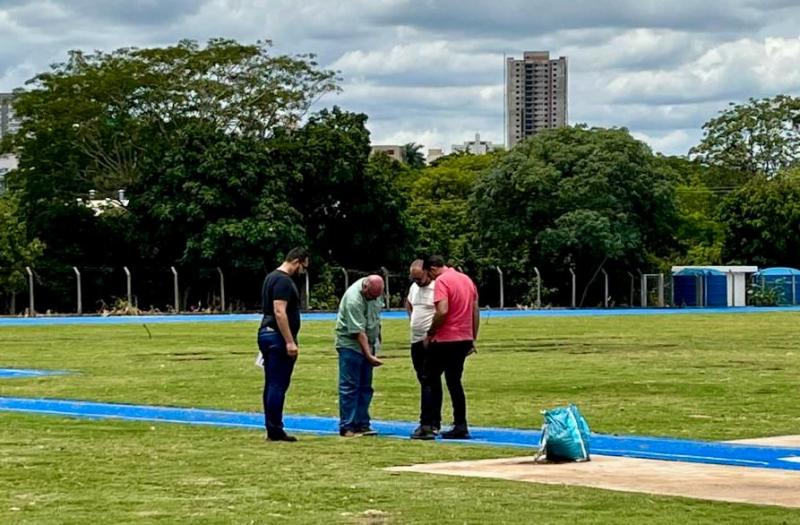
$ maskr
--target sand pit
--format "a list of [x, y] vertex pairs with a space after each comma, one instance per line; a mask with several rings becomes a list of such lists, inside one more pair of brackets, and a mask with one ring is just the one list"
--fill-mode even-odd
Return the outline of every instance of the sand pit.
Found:
[[488, 460], [427, 464], [393, 467], [386, 470], [398, 472], [411, 472], [501, 479], [539, 483], [573, 485], [611, 490], [732, 502], [782, 506], [800, 508], [800, 471], [703, 464], [603, 456], [592, 456], [592, 461], [585, 463], [548, 464], [533, 463], [533, 457], [522, 457]]
[[789, 435], [787, 436], [779, 436], [759, 438], [753, 438], [727, 441], [731, 443], [758, 445], [777, 447], [789, 447], [800, 448], [800, 435]]

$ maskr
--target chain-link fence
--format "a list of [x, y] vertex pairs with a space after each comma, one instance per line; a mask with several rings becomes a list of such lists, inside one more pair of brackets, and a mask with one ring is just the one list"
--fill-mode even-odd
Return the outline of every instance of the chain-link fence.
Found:
[[[17, 275], [25, 276], [12, 291], [0, 292], [0, 314], [115, 314], [193, 312], [258, 312], [261, 308], [261, 288], [266, 272], [222, 267], [160, 267], [140, 265], [117, 267], [73, 267], [64, 265], [45, 268], [16, 268]], [[545, 273], [536, 268], [525, 273], [495, 266], [466, 270], [478, 286], [481, 308], [607, 307], [647, 307], [668, 306], [672, 303], [671, 277], [667, 274], [644, 273], [639, 269], [603, 267], [584, 272], [565, 267]], [[407, 269], [376, 268], [371, 271], [330, 266], [325, 266], [295, 278], [304, 310], [335, 310], [344, 291], [358, 279], [372, 273], [381, 275], [385, 282], [385, 302], [389, 308], [402, 308], [410, 283]]]

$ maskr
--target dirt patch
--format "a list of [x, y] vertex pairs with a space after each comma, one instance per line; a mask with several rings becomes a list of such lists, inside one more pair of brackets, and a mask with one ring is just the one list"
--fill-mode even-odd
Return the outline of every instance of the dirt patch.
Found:
[[731, 502], [748, 503], [800, 508], [800, 471], [727, 466], [603, 456], [592, 456], [592, 461], [584, 463], [549, 464], [534, 463], [533, 457], [524, 457], [489, 460], [442, 463], [395, 467], [386, 470], [397, 472], [411, 472], [502, 479], [538, 483], [573, 485], [628, 492], [635, 492]]

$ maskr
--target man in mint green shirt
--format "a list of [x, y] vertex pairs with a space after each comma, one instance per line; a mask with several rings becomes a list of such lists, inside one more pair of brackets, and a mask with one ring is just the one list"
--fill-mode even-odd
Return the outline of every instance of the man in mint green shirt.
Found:
[[377, 275], [369, 275], [353, 283], [347, 290], [340, 301], [335, 330], [336, 346], [339, 358], [339, 388], [340, 436], [351, 437], [376, 434], [370, 427], [369, 407], [373, 396], [372, 379], [374, 367], [380, 366], [384, 363], [376, 356], [377, 348], [380, 344], [380, 313], [383, 306], [382, 296], [384, 289], [383, 279]]

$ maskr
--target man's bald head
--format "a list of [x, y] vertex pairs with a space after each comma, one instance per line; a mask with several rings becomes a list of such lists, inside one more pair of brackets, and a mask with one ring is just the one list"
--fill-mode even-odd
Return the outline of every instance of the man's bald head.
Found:
[[384, 282], [382, 277], [378, 275], [372, 274], [365, 278], [362, 284], [362, 293], [367, 300], [375, 300], [383, 294], [384, 290]]
[[424, 262], [422, 259], [418, 259], [413, 261], [410, 267], [409, 276], [411, 280], [419, 286], [427, 286], [432, 281], [428, 273], [424, 268]]

